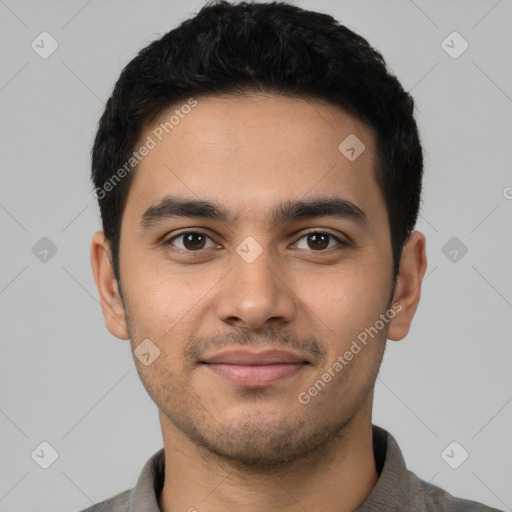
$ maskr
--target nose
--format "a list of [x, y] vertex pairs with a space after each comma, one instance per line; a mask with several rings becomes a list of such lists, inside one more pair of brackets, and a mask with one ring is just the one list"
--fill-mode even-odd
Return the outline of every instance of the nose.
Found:
[[263, 250], [254, 261], [246, 260], [237, 253], [233, 255], [233, 267], [224, 280], [215, 304], [217, 317], [232, 327], [247, 328], [256, 330], [265, 327], [274, 327], [283, 326], [291, 322], [295, 315], [297, 302], [290, 284], [286, 282], [286, 278], [281, 265], [265, 246]]

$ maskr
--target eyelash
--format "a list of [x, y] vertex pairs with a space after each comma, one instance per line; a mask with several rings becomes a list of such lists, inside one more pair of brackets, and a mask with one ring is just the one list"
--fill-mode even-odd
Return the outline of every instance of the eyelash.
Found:
[[[306, 237], [310, 235], [317, 234], [323, 234], [335, 240], [339, 244], [337, 245], [343, 247], [347, 247], [351, 244], [328, 232], [316, 230], [312, 230], [303, 234], [298, 240], [301, 240]], [[172, 245], [172, 241], [176, 240], [189, 234], [198, 234], [206, 237], [211, 240], [211, 236], [201, 231], [191, 230], [182, 232], [167, 239], [164, 243], [164, 245]], [[178, 248], [177, 249], [183, 252], [192, 253], [201, 253], [206, 249], [191, 250]], [[310, 249], [311, 252], [326, 252], [334, 247], [327, 247], [329, 248], [316, 250]]]

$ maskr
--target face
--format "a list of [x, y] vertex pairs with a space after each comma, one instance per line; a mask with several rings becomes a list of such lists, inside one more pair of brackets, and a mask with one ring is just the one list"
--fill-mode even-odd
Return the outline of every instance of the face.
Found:
[[[156, 144], [143, 159], [134, 176], [123, 213], [120, 248], [120, 271], [124, 306], [104, 306], [109, 331], [121, 338], [130, 338], [134, 351], [144, 341], [146, 364], [133, 357], [142, 382], [159, 409], [163, 429], [166, 435], [185, 438], [206, 453], [257, 467], [284, 464], [325, 448], [362, 414], [369, 418], [374, 383], [388, 335], [403, 315], [398, 307], [391, 311], [393, 291], [391, 244], [385, 201], [376, 181], [375, 136], [369, 127], [331, 104], [272, 96], [250, 96], [235, 99], [219, 96], [198, 99], [197, 105], [166, 134], [157, 128], [170, 117], [168, 112], [141, 134], [141, 144], [151, 138]], [[112, 280], [114, 275], [96, 269], [97, 282]], [[364, 152], [354, 143], [354, 136], [364, 144]]]

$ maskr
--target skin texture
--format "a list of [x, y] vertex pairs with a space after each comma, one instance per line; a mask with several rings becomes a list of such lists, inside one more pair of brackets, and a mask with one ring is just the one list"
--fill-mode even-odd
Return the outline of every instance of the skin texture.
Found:
[[[199, 511], [350, 511], [361, 505], [378, 480], [372, 446], [371, 416], [374, 386], [387, 339], [399, 340], [405, 337], [418, 304], [426, 264], [424, 235], [413, 231], [404, 249], [397, 283], [393, 282], [390, 234], [385, 203], [375, 177], [375, 137], [371, 128], [334, 105], [272, 95], [249, 95], [241, 98], [218, 96], [198, 99], [198, 105], [140, 162], [128, 195], [121, 226], [120, 267], [123, 302], [111, 267], [109, 246], [102, 232], [93, 235], [91, 260], [108, 330], [118, 338], [131, 340], [132, 350], [148, 338], [161, 352], [148, 367], [133, 357], [142, 382], [159, 409], [166, 459], [166, 478], [159, 505], [164, 512], [195, 509]], [[219, 351], [237, 347], [258, 351], [271, 348], [293, 351], [309, 363], [292, 375], [262, 387], [240, 386], [212, 371], [200, 362]], [[274, 207], [289, 200], [305, 200], [337, 197], [351, 202], [365, 213], [366, 222], [334, 217], [302, 218], [271, 226], [269, 215]], [[142, 213], [168, 195], [219, 203], [238, 219], [169, 218], [142, 229]], [[297, 400], [347, 351], [360, 332], [372, 326], [394, 303], [400, 310], [306, 405]], [[362, 154], [352, 162], [339, 151], [338, 145], [352, 133], [366, 145]], [[247, 237], [253, 237], [263, 252], [249, 264], [236, 250]], [[189, 244], [177, 236], [187, 230], [207, 235]], [[326, 242], [316, 245], [307, 234], [314, 230], [331, 235]], [[165, 114], [141, 133], [141, 142], [166, 118]]]

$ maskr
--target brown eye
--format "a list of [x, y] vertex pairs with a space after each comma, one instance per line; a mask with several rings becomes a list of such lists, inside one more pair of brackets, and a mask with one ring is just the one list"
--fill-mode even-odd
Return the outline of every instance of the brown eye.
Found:
[[[314, 232], [307, 233], [301, 237], [297, 245], [299, 249], [303, 249], [315, 251], [323, 251], [324, 249], [328, 249], [337, 245], [342, 246], [347, 245], [341, 240], [337, 237], [329, 233], [323, 232]], [[302, 240], [306, 240], [306, 244], [302, 243]], [[302, 244], [302, 248], [300, 245]]]
[[183, 241], [185, 247], [190, 250], [199, 249], [203, 248], [205, 244], [205, 239], [204, 235], [197, 233], [189, 233], [184, 236]]
[[[207, 241], [209, 238], [208, 236], [202, 233], [198, 232], [186, 232], [175, 236], [168, 240], [167, 244], [172, 245], [184, 250], [191, 251], [197, 251], [205, 248]], [[175, 241], [181, 239], [181, 243], [175, 244]]]
[[312, 250], [325, 249], [329, 244], [329, 235], [322, 233], [313, 233], [308, 235], [307, 234], [308, 241], [308, 245]]

